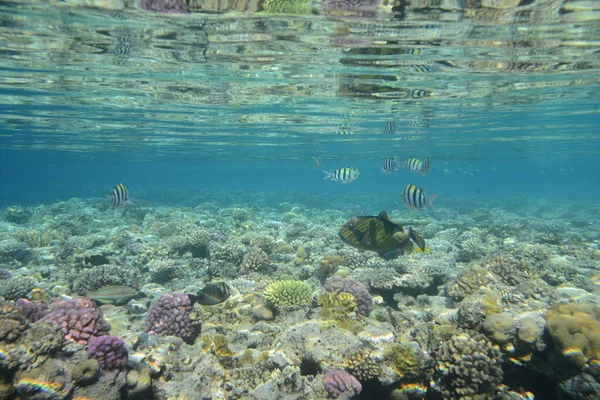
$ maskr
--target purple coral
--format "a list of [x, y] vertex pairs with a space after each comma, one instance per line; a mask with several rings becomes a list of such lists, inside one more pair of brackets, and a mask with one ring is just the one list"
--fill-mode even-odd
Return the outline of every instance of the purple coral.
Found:
[[111, 327], [103, 317], [102, 311], [96, 307], [92, 300], [84, 298], [78, 298], [69, 300], [56, 302], [50, 305], [50, 312], [39, 321], [50, 323], [61, 328], [66, 338], [82, 344], [87, 344], [90, 339], [100, 336], [108, 334]]
[[344, 398], [348, 399], [358, 394], [362, 391], [362, 387], [359, 381], [351, 374], [343, 370], [328, 370], [323, 377], [323, 385], [331, 397], [337, 398], [344, 393]]
[[104, 370], [111, 370], [119, 368], [126, 363], [128, 356], [126, 345], [122, 339], [113, 335], [102, 335], [104, 336], [95, 337], [90, 340], [87, 352], [88, 358], [97, 360], [100, 366]]
[[139, 6], [142, 10], [160, 13], [188, 13], [188, 6], [186, 0], [139, 0]]
[[181, 338], [188, 343], [192, 343], [200, 332], [201, 325], [199, 321], [195, 321], [190, 318], [190, 314], [193, 308], [190, 299], [186, 294], [180, 293], [165, 293], [155, 303], [150, 306], [145, 319], [145, 331], [163, 336], [173, 335]]
[[48, 305], [45, 303], [36, 302], [32, 302], [26, 299], [22, 298], [17, 300], [15, 306], [19, 311], [22, 314], [31, 322], [35, 322], [41, 319], [49, 313]]
[[329, 14], [343, 14], [353, 16], [374, 17], [381, 0], [325, 0], [323, 2], [325, 11]]
[[325, 287], [328, 292], [333, 292], [337, 293], [342, 292], [348, 293], [354, 296], [357, 309], [357, 314], [364, 316], [368, 316], [371, 310], [373, 301], [372, 297], [366, 287], [360, 282], [350, 278], [330, 277], [325, 283]]

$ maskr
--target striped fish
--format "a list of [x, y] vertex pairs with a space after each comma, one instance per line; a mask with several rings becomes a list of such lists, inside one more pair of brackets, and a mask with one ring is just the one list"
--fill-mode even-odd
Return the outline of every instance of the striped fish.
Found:
[[135, 204], [129, 200], [129, 193], [127, 189], [123, 184], [119, 183], [112, 189], [111, 193], [107, 196], [110, 200], [110, 205], [114, 208], [120, 208], [127, 204]]
[[195, 295], [191, 294], [187, 294], [192, 304], [198, 303], [204, 305], [215, 305], [221, 303], [225, 301], [229, 298], [231, 294], [231, 290], [229, 286], [226, 282], [218, 282], [214, 283], [209, 283]]
[[404, 168], [411, 172], [419, 173], [424, 176], [426, 176], [430, 169], [430, 158], [426, 157], [423, 161], [417, 158], [411, 158], [404, 160], [403, 165]]
[[331, 171], [322, 171], [326, 174], [324, 180], [330, 179], [328, 180], [336, 181], [344, 183], [350, 183], [354, 181], [358, 178], [360, 174], [359, 170], [355, 167], [347, 167]]
[[391, 121], [386, 121], [384, 127], [384, 134], [395, 134], [396, 132], [397, 125], [395, 120], [389, 120]]
[[435, 194], [427, 195], [427, 191], [420, 188], [413, 184], [406, 185], [401, 194], [401, 198], [404, 204], [409, 208], [424, 210], [427, 208], [434, 210], [435, 208], [432, 202], [439, 196]]
[[397, 166], [396, 157], [387, 157], [382, 164], [381, 169], [383, 173], [392, 173], [397, 170]]
[[410, 89], [408, 92], [408, 96], [412, 98], [416, 98], [431, 97], [433, 96], [433, 92], [421, 89]]
[[116, 285], [114, 286], [109, 286], [103, 287], [95, 291], [89, 291], [86, 293], [87, 297], [98, 302], [103, 304], [110, 303], [121, 303], [125, 300], [132, 298], [136, 295], [136, 290], [128, 286], [122, 286]]

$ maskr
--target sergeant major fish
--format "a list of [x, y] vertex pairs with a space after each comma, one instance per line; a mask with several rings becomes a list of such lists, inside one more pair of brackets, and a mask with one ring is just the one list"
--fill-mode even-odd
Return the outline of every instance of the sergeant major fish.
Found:
[[401, 194], [401, 198], [404, 204], [409, 208], [424, 210], [427, 208], [434, 210], [435, 208], [432, 202], [439, 196], [435, 194], [427, 195], [427, 191], [420, 188], [413, 184], [406, 185]]
[[110, 194], [106, 196], [109, 198], [112, 208], [120, 208], [128, 204], [135, 204], [129, 200], [129, 193], [127, 189], [123, 184], [119, 183], [112, 189]]
[[419, 173], [424, 176], [426, 176], [430, 169], [430, 158], [426, 157], [423, 161], [417, 158], [409, 158], [403, 161], [403, 166], [407, 171]]
[[358, 178], [360, 174], [359, 170], [355, 167], [347, 167], [331, 171], [323, 171], [325, 174], [324, 180], [328, 180], [327, 179], [344, 183], [350, 183], [354, 181]]
[[392, 173], [397, 170], [397, 166], [396, 157], [386, 157], [384, 161], [381, 166], [381, 169], [383, 173]]
[[415, 244], [421, 251], [425, 251], [425, 241], [415, 232], [411, 228], [406, 228], [389, 220], [387, 213], [383, 211], [376, 216], [363, 216], [355, 217], [351, 219], [343, 225], [339, 232], [340, 239], [347, 244], [358, 249], [377, 252], [381, 257], [389, 259], [408, 252], [415, 250]]
[[205, 287], [198, 291], [196, 295], [188, 294], [188, 296], [192, 304], [198, 303], [204, 305], [215, 305], [221, 303], [225, 301], [229, 298], [231, 294], [231, 290], [228, 284], [224, 282], [218, 282], [214, 283], [208, 283]]

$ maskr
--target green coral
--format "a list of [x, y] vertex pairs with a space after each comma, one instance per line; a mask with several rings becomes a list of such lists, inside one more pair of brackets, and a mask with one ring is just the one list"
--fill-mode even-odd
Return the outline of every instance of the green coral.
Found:
[[390, 367], [401, 377], [414, 378], [420, 374], [423, 362], [421, 361], [424, 359], [416, 347], [408, 343], [398, 342], [394, 342], [385, 349], [384, 358]]
[[311, 286], [304, 282], [293, 280], [285, 280], [275, 282], [266, 287], [264, 294], [265, 299], [275, 306], [278, 307], [287, 307], [296, 308], [306, 305], [311, 301], [313, 292]]
[[354, 296], [351, 294], [343, 292], [324, 292], [317, 297], [318, 304], [322, 307], [321, 312], [321, 316], [326, 319], [334, 320], [339, 327], [356, 333], [356, 329], [360, 323], [355, 317], [356, 304]]

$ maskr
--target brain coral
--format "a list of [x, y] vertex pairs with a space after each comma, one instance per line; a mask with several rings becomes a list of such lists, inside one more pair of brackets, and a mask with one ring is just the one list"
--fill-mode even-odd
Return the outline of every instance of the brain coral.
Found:
[[277, 307], [286, 307], [295, 308], [306, 305], [311, 301], [313, 292], [311, 286], [304, 282], [292, 280], [276, 281], [265, 288], [264, 296], [266, 300]]
[[587, 367], [589, 373], [597, 378], [600, 378], [600, 306], [589, 304], [561, 304], [553, 307], [543, 315], [547, 323], [547, 330], [550, 334], [556, 346], [562, 353], [564, 357], [578, 367], [582, 368]]

